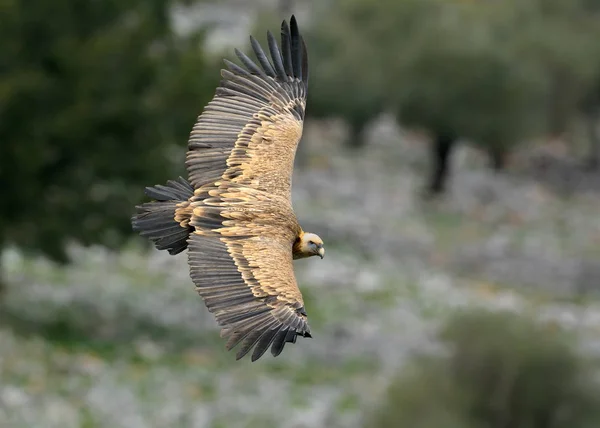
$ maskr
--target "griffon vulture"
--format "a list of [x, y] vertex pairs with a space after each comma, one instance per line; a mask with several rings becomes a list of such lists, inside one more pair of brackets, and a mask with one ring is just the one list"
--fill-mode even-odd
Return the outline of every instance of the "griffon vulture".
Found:
[[252, 362], [261, 357], [270, 346], [273, 356], [279, 355], [287, 342], [295, 343], [297, 336], [311, 337], [304, 303], [294, 275], [292, 260], [324, 255], [323, 241], [316, 234], [304, 232], [297, 220], [291, 202], [291, 184], [295, 153], [302, 134], [307, 92], [308, 70], [306, 47], [293, 15], [289, 27], [285, 20], [281, 26], [281, 48], [271, 33], [267, 33], [269, 59], [255, 38], [249, 37], [257, 62], [235, 49], [242, 67], [225, 59], [227, 70], [221, 70], [222, 80], [214, 96], [198, 118], [191, 132], [186, 160], [188, 180], [182, 178], [146, 189], [146, 195], [155, 200], [136, 207], [132, 221], [133, 229], [152, 241], [157, 248], [175, 255], [187, 249], [191, 277], [199, 294], [221, 327], [221, 337], [227, 338], [226, 350], [241, 344], [235, 359], [240, 359], [253, 348]]

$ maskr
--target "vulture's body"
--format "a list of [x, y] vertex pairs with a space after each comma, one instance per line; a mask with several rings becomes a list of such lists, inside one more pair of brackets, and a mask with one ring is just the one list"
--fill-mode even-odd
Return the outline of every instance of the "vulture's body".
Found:
[[191, 277], [199, 294], [222, 328], [221, 335], [228, 338], [227, 349], [242, 343], [236, 357], [240, 359], [253, 348], [252, 361], [259, 359], [270, 346], [273, 355], [277, 356], [287, 342], [295, 342], [297, 336], [311, 337], [302, 296], [295, 280], [292, 262], [296, 259], [324, 254], [323, 243], [317, 235], [303, 232], [293, 210], [291, 200], [291, 184], [295, 152], [302, 134], [308, 79], [307, 57], [305, 45], [293, 16], [289, 27], [284, 20], [281, 29], [281, 50], [272, 34], [267, 33], [271, 62], [254, 37], [249, 38], [258, 62], [254, 62], [241, 52], [235, 50], [244, 67], [225, 61], [229, 70], [222, 70], [223, 79], [212, 101], [207, 105], [195, 124], [190, 135], [186, 163], [189, 181], [183, 178], [146, 189], [146, 194], [155, 200], [137, 207], [137, 213], [132, 220], [133, 228], [152, 241], [159, 250], [167, 250], [174, 256], [187, 248]]

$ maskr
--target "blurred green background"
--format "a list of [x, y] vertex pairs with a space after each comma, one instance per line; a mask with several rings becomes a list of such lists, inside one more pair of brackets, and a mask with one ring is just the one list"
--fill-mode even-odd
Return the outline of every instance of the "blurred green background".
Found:
[[[251, 427], [588, 428], [600, 426], [600, 111], [600, 0], [275, 0], [245, 1], [97, 0], [3, 0], [0, 5], [0, 427]], [[186, 140], [195, 119], [215, 92], [223, 57], [234, 59], [233, 46], [248, 51], [250, 32], [264, 43], [267, 28], [277, 34], [281, 20], [295, 13], [308, 45], [310, 73], [307, 115], [294, 173], [293, 203], [302, 226], [324, 237], [328, 257], [296, 262], [296, 273], [307, 307], [314, 339], [301, 339], [276, 358], [236, 361], [218, 336], [218, 327], [193, 289], [185, 255], [173, 257], [159, 252], [131, 232], [130, 219], [134, 206], [144, 200], [143, 188], [183, 174]]]

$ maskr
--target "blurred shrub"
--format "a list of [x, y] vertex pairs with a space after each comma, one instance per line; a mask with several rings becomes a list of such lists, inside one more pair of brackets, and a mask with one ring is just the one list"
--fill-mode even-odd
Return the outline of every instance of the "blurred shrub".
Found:
[[182, 163], [175, 164], [170, 150], [175, 146], [182, 153], [194, 119], [213, 93], [219, 78], [218, 71], [205, 57], [201, 48], [202, 34], [197, 33], [184, 37], [177, 36], [171, 27], [170, 12], [173, 0], [110, 0], [106, 1], [46, 0], [12, 0], [1, 4], [0, 49], [0, 180], [2, 187], [2, 202], [0, 206], [0, 244], [12, 243], [26, 250], [41, 251], [56, 260], [65, 261], [64, 245], [68, 240], [117, 246], [132, 231], [129, 220], [134, 205], [143, 198], [143, 186], [161, 182], [183, 171]]
[[391, 384], [386, 400], [365, 426], [371, 427], [452, 428], [550, 428], [557, 427], [590, 428], [600, 426], [600, 388], [594, 368], [575, 351], [573, 340], [560, 330], [537, 324], [528, 317], [511, 313], [492, 313], [473, 311], [455, 315], [440, 333], [440, 339], [450, 352], [447, 356], [429, 357], [418, 359]]

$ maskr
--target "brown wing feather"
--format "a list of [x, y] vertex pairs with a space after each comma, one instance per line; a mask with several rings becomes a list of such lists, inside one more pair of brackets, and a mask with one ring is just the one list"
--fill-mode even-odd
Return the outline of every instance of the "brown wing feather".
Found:
[[199, 294], [222, 328], [221, 335], [228, 338], [227, 349], [240, 345], [236, 358], [240, 359], [253, 349], [252, 361], [259, 359], [270, 346], [273, 356], [280, 354], [286, 342], [295, 342], [298, 336], [311, 337], [304, 305], [293, 271], [292, 246], [301, 230], [291, 206], [290, 195], [294, 157], [302, 132], [308, 75], [306, 50], [294, 17], [289, 28], [284, 20], [281, 33], [281, 52], [272, 34], [268, 33], [268, 43], [272, 64], [256, 40], [250, 39], [260, 67], [238, 50], [237, 55], [245, 68], [226, 61], [229, 70], [222, 70], [223, 79], [214, 97], [200, 116], [191, 133], [186, 162], [190, 181], [195, 189], [195, 196], [190, 200], [192, 213], [189, 223], [195, 230], [188, 240], [190, 273]]
[[241, 359], [254, 347], [251, 359], [255, 361], [262, 356], [270, 346], [273, 356], [279, 355], [283, 349], [286, 342], [295, 342], [297, 336], [311, 337], [303, 301], [294, 276], [291, 250], [288, 242], [276, 235], [260, 236], [206, 236], [197, 231], [191, 235], [189, 242], [189, 260], [191, 276], [199, 293], [210, 312], [214, 314], [217, 321], [222, 327], [221, 336], [228, 338], [226, 346], [228, 350], [241, 343], [236, 359]]
[[[236, 51], [245, 68], [226, 61], [229, 70], [222, 70], [223, 79], [213, 99], [206, 107], [194, 126], [189, 139], [186, 163], [190, 181], [195, 188], [223, 179], [253, 187], [274, 194], [290, 197], [291, 179], [296, 149], [302, 134], [308, 79], [306, 48], [293, 17], [290, 30], [284, 20], [281, 35], [281, 52], [272, 34], [268, 33], [268, 42], [272, 63], [268, 60], [266, 55], [256, 40], [251, 37], [251, 44], [260, 66], [240, 52]], [[291, 51], [291, 61], [288, 55]]]

